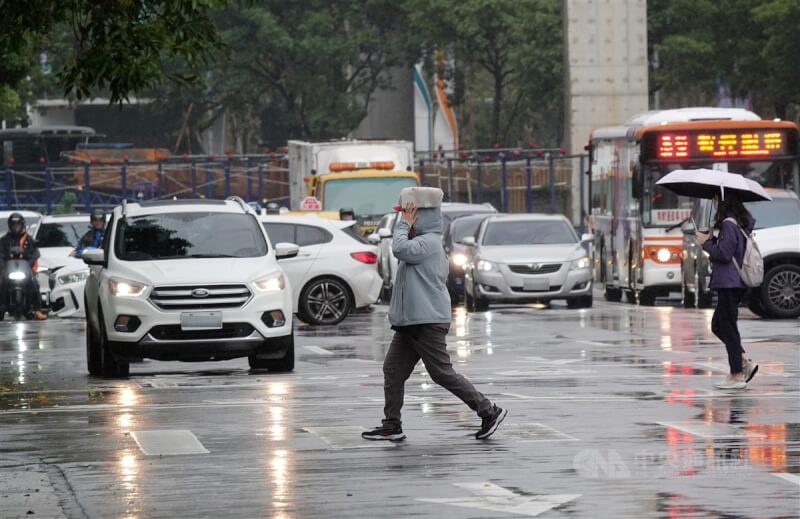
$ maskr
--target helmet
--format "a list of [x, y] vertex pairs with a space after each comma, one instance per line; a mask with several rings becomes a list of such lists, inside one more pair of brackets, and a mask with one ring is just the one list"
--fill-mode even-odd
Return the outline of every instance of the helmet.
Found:
[[90, 215], [90, 221], [92, 222], [99, 221], [103, 221], [105, 224], [106, 215], [105, 211], [103, 209], [99, 208], [94, 208], [96, 209], [93, 209]]
[[8, 216], [7, 225], [9, 231], [13, 225], [17, 224], [21, 224], [24, 229], [25, 223], [25, 218], [19, 213], [15, 212]]

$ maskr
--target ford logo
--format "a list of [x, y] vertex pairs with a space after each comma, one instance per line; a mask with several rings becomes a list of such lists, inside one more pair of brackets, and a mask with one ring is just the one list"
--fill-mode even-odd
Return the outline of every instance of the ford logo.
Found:
[[196, 288], [198, 289], [193, 289], [191, 292], [191, 296], [195, 298], [203, 298], [208, 297], [209, 293], [208, 289], [202, 288]]

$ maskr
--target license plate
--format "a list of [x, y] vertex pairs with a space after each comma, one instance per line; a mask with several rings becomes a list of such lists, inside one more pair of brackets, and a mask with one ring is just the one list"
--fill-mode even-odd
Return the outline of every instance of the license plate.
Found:
[[523, 282], [523, 289], [526, 291], [546, 291], [550, 289], [549, 280], [545, 279], [524, 279]]
[[222, 312], [218, 311], [207, 311], [205, 312], [185, 312], [181, 313], [181, 328], [184, 331], [199, 330], [210, 330], [221, 329], [223, 325]]

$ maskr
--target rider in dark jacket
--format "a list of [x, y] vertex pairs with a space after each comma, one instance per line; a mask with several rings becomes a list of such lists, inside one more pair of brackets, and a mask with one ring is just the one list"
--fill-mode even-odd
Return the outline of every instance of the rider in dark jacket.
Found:
[[106, 215], [104, 210], [99, 208], [93, 210], [90, 216], [90, 228], [81, 238], [73, 254], [76, 258], [81, 258], [83, 253], [87, 249], [95, 249], [100, 248], [102, 243], [106, 220]]
[[[40, 256], [40, 252], [33, 239], [26, 230], [24, 217], [18, 213], [12, 213], [7, 220], [8, 232], [0, 240], [0, 271], [4, 270], [6, 260], [11, 258], [11, 248], [20, 247], [22, 258], [28, 262], [34, 275], [31, 279], [28, 287], [29, 293], [29, 298], [32, 303], [34, 311], [34, 317], [38, 320], [43, 320], [47, 318], [46, 314], [41, 311], [41, 298], [35, 274], [38, 270], [38, 260]], [[4, 289], [0, 295], [2, 301], [6, 301], [6, 293]]]

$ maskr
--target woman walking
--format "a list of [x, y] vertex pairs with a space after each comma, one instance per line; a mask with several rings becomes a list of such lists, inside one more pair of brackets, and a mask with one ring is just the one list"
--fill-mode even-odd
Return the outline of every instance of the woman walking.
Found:
[[745, 253], [746, 241], [745, 234], [750, 237], [755, 221], [734, 191], [714, 196], [714, 202], [717, 208], [714, 227], [718, 231], [716, 238], [708, 233], [697, 232], [697, 239], [703, 249], [710, 257], [712, 268], [710, 287], [716, 290], [718, 299], [711, 325], [712, 332], [724, 343], [727, 350], [730, 373], [723, 381], [713, 384], [716, 389], [744, 389], [758, 370], [758, 365], [748, 359], [742, 346], [737, 324], [738, 316], [738, 307], [746, 291], [739, 272]]

